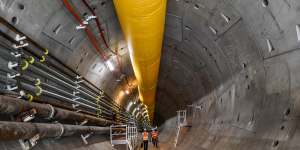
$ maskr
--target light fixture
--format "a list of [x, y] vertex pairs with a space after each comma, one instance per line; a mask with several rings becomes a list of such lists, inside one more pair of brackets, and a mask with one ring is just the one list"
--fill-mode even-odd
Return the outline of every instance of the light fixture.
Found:
[[113, 64], [110, 60], [107, 60], [106, 63], [107, 66], [110, 71], [114, 71], [115, 68]]
[[128, 89], [124, 91], [126, 92], [125, 93], [128, 95], [130, 93]]

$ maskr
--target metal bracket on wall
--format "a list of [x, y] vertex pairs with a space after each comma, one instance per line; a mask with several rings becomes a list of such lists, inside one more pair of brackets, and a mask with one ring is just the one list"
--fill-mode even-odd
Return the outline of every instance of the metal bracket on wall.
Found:
[[87, 146], [88, 142], [87, 139], [94, 133], [93, 132], [89, 133], [84, 135], [85, 134], [81, 134], [81, 139], [83, 140], [84, 144], [86, 144]]

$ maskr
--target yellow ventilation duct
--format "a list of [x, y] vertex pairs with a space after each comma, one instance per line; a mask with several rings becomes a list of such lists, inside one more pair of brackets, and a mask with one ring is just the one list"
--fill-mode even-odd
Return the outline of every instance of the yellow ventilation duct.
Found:
[[136, 78], [137, 78], [140, 97], [144, 104], [146, 104], [148, 109], [148, 113], [151, 121], [153, 118], [155, 107], [155, 98], [157, 81], [159, 69], [164, 29], [166, 8], [166, 0], [114, 0], [114, 3], [119, 20], [128, 45], [131, 60]]

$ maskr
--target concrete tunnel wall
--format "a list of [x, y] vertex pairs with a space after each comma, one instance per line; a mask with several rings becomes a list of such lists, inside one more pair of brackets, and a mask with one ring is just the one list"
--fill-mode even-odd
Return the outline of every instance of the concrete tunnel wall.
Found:
[[[191, 123], [192, 128], [185, 128], [180, 136], [177, 149], [214, 150], [271, 150], [275, 149], [288, 150], [296, 150], [300, 149], [299, 139], [300, 135], [298, 123], [299, 111], [300, 59], [299, 44], [295, 27], [300, 24], [300, 1], [294, 0], [230, 0], [226, 1], [218, 0], [169, 0], [168, 5], [165, 35], [156, 100], [156, 124], [160, 125], [160, 143], [162, 149], [173, 149], [176, 131], [176, 110], [185, 109], [187, 105], [194, 104], [202, 108], [195, 110]], [[76, 46], [68, 45], [58, 41], [64, 41], [64, 36], [59, 37], [51, 34], [47, 30], [51, 26], [46, 24], [45, 20], [63, 20], [70, 17], [64, 12], [60, 1], [47, 1], [39, 2], [32, 0], [27, 0], [23, 11], [7, 11], [17, 9], [18, 0], [12, 1], [1, 0], [1, 15], [10, 21], [14, 15], [18, 17], [17, 27], [22, 30], [41, 43], [53, 47], [53, 53], [64, 62], [100, 86], [107, 90], [112, 95], [117, 92], [114, 90], [118, 83], [109, 84], [115, 79], [106, 71], [98, 77], [92, 66], [100, 61], [96, 58], [79, 60], [87, 50], [93, 56], [93, 52], [84, 40]], [[111, 149], [108, 142], [104, 142], [86, 147], [80, 144], [74, 146], [74, 141], [80, 142], [80, 138], [71, 137], [63, 140], [46, 140], [33, 149], [68, 149], [72, 148], [83, 149]], [[111, 45], [122, 45], [122, 37], [117, 20], [114, 14], [112, 3], [108, 0], [105, 7], [99, 7], [98, 13], [102, 13], [110, 28], [109, 35], [112, 39]], [[18, 142], [1, 142], [2, 149], [19, 149]], [[124, 64], [129, 62], [128, 56], [123, 56]], [[37, 15], [43, 10], [39, 8], [46, 8], [43, 15]], [[64, 21], [70, 26], [75, 24], [71, 21]], [[132, 73], [128, 64], [127, 72]], [[72, 57], [68, 60], [64, 58], [68, 55]], [[96, 6], [102, 6], [96, 2], [94, 2]], [[77, 60], [75, 63], [69, 60]], [[189, 121], [192, 116], [188, 116]]]
[[299, 113], [299, 71], [299, 43], [297, 38], [296, 27], [299, 23], [299, 9], [300, 3], [296, 1], [280, 1], [275, 0], [269, 1], [237, 0], [227, 1], [207, 0], [177, 1], [169, 1], [165, 36], [165, 40], [158, 87], [156, 116], [158, 117], [158, 123], [162, 123], [160, 141], [163, 149], [172, 149], [176, 135], [176, 111], [182, 109], [192, 110], [187, 105], [196, 104], [199, 109], [193, 109], [194, 116], [188, 114], [188, 121], [192, 128], [183, 128], [178, 141], [177, 149], [217, 150], [244, 150], [291, 149], [295, 150], [300, 148], [298, 143], [299, 137], [298, 117]]

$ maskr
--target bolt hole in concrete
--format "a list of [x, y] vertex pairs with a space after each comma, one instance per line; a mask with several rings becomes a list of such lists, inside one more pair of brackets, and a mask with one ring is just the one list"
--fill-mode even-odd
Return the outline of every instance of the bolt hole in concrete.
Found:
[[89, 14], [86, 12], [85, 12], [83, 13], [83, 17], [85, 17]]
[[267, 7], [269, 5], [269, 1], [267, 0], [262, 0], [262, 5], [263, 7]]
[[249, 91], [250, 89], [250, 85], [248, 83], [247, 88]]
[[280, 128], [282, 130], [286, 129], [284, 128], [286, 127], [282, 125]]
[[243, 68], [246, 68], [247, 66], [246, 62], [245, 64], [244, 62], [242, 65]]
[[24, 10], [25, 6], [22, 4], [18, 4], [18, 8], [21, 10]]
[[58, 34], [59, 31], [61, 27], [61, 24], [59, 24], [53, 29], [53, 33]]
[[16, 16], [15, 16], [13, 17], [12, 17], [11, 21], [13, 24], [17, 24], [18, 20]]
[[195, 9], [199, 9], [201, 7], [197, 4], [195, 4], [194, 7]]
[[106, 1], [102, 1], [101, 3], [101, 7], [102, 5], [103, 7], [106, 5]]
[[285, 112], [285, 115], [288, 116], [289, 115], [291, 110], [290, 109], [289, 107]]
[[277, 147], [279, 145], [279, 141], [277, 140], [275, 141], [274, 141], [272, 145], [273, 147]]
[[73, 44], [73, 42], [75, 39], [73, 36], [68, 42], [69, 44]]
[[185, 29], [188, 30], [192, 31], [192, 28], [188, 26], [185, 26]]

